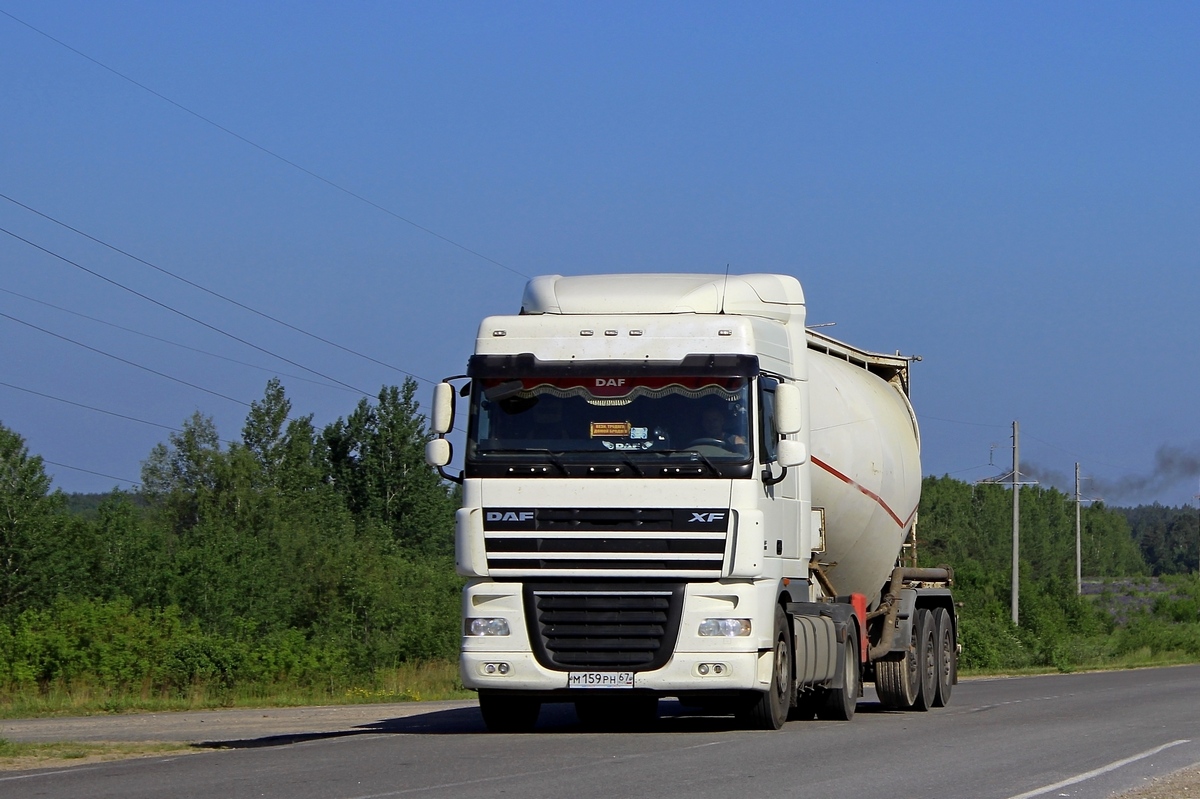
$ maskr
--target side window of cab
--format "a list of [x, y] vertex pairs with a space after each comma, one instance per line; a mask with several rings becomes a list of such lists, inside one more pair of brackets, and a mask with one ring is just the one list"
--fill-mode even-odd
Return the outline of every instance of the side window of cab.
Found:
[[777, 460], [777, 444], [780, 438], [775, 423], [775, 389], [778, 384], [778, 380], [763, 375], [759, 380], [759, 421], [762, 457], [762, 463], [771, 463]]

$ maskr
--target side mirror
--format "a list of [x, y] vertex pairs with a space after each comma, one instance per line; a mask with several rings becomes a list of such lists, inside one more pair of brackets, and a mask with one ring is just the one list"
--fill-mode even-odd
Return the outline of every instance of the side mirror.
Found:
[[445, 466], [450, 462], [452, 454], [450, 442], [443, 438], [436, 438], [427, 442], [425, 450], [425, 457], [426, 461], [430, 466], [440, 469]]
[[807, 449], [805, 443], [798, 441], [785, 439], [778, 442], [777, 447], [777, 462], [784, 467], [793, 467], [803, 465], [808, 459]]
[[793, 383], [780, 383], [775, 390], [775, 425], [778, 432], [783, 435], [790, 435], [800, 431], [803, 423], [801, 393], [798, 387]]
[[452, 430], [453, 426], [455, 405], [454, 388], [451, 384], [443, 382], [435, 385], [430, 423], [432, 432], [437, 435], [444, 435]]

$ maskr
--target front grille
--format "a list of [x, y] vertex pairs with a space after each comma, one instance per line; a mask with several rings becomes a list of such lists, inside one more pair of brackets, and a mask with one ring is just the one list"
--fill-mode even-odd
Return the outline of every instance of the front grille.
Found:
[[719, 579], [727, 545], [730, 513], [728, 509], [630, 508], [485, 508], [484, 535], [489, 571], [493, 577], [545, 576], [550, 577], [611, 577], [631, 576], [657, 578]]
[[589, 509], [567, 508], [539, 508], [536, 512], [536, 528], [540, 531], [550, 532], [575, 531], [587, 529], [637, 531], [669, 531], [675, 529], [676, 510], [668, 508], [609, 508]]
[[601, 584], [583, 587], [574, 584], [556, 585], [526, 585], [525, 599], [536, 658], [544, 667], [559, 670], [650, 670], [662, 667], [670, 658], [678, 632], [683, 596], [683, 585], [658, 583], [633, 585]]

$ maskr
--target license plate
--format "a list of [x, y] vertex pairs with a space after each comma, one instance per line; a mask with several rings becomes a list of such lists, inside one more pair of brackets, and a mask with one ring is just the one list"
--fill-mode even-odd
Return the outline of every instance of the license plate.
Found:
[[634, 672], [569, 672], [568, 677], [568, 688], [593, 688], [630, 689], [634, 687]]

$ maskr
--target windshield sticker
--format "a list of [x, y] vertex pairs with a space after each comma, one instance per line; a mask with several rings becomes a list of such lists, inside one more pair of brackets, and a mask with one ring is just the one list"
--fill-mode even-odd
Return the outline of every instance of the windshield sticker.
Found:
[[635, 427], [631, 429], [629, 437], [634, 440], [643, 440], [648, 439], [649, 429], [645, 427]]
[[602, 441], [603, 446], [609, 450], [628, 451], [638, 451], [650, 449], [655, 443], [651, 441], [645, 441], [638, 443], [628, 443], [620, 442]]
[[590, 428], [591, 432], [591, 438], [606, 437], [614, 437], [629, 438], [631, 434], [631, 422], [591, 422]]

